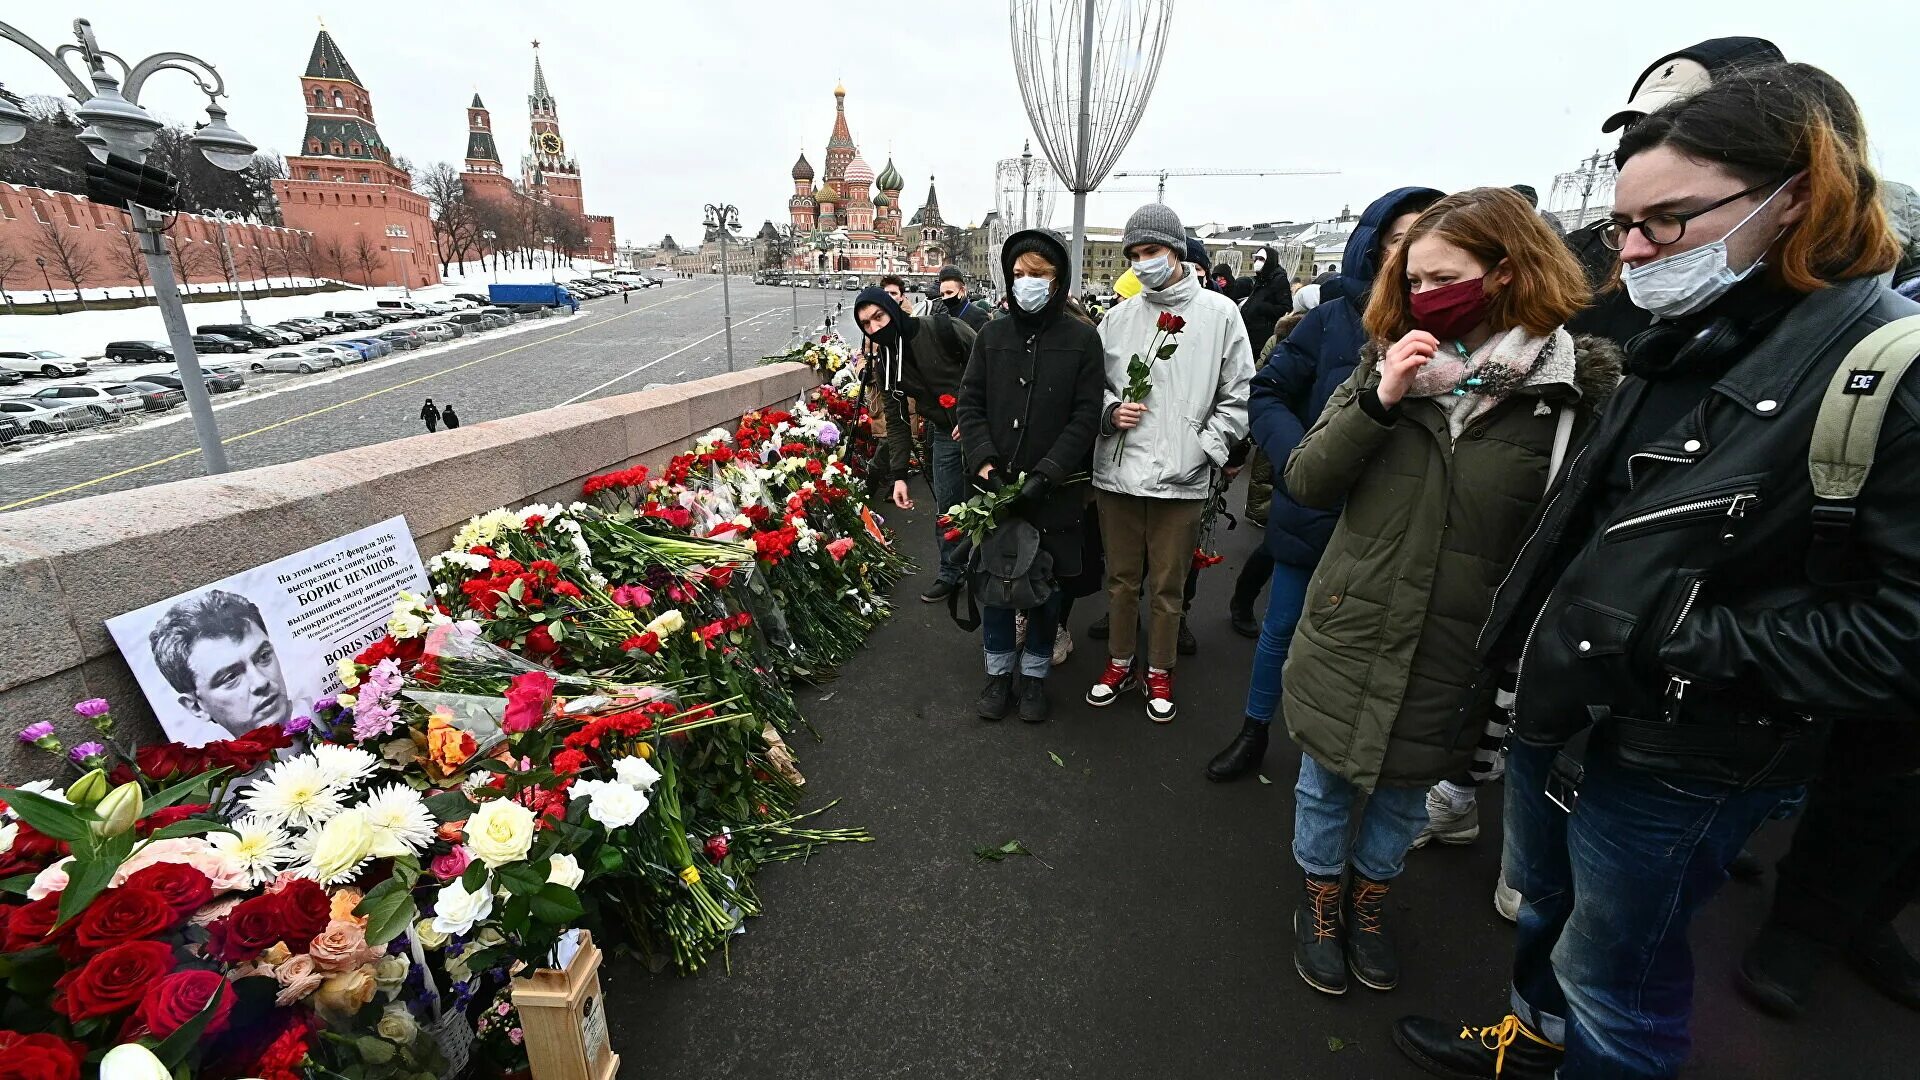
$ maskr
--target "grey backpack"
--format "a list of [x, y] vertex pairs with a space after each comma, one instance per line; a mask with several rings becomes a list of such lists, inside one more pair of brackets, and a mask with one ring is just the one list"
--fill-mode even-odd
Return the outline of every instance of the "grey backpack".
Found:
[[1024, 611], [1043, 605], [1054, 592], [1052, 556], [1042, 548], [1040, 532], [1031, 522], [1019, 517], [1012, 517], [992, 529], [977, 548], [963, 545], [961, 555], [968, 561], [962, 587], [967, 594], [967, 615], [963, 618], [958, 611], [960, 589], [949, 595], [949, 614], [963, 630], [971, 631], [980, 627], [979, 607], [1002, 608]]

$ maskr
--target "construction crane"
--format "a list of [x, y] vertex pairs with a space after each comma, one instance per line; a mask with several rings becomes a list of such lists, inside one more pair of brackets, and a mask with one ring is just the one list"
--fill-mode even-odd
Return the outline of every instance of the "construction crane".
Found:
[[1313, 175], [1339, 175], [1338, 170], [1286, 169], [1228, 169], [1175, 168], [1167, 169], [1128, 171], [1118, 171], [1110, 174], [1115, 177], [1153, 177], [1157, 179], [1157, 201], [1164, 203], [1165, 188], [1168, 177], [1231, 176], [1290, 176]]

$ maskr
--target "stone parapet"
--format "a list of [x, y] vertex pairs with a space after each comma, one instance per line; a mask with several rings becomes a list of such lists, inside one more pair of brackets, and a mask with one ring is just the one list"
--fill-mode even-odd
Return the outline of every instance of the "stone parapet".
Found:
[[74, 701], [97, 696], [110, 699], [129, 739], [151, 742], [161, 737], [134, 679], [104, 627], [105, 620], [403, 513], [425, 559], [443, 549], [463, 521], [497, 507], [576, 500], [587, 476], [640, 464], [658, 467], [699, 435], [749, 412], [789, 401], [817, 382], [811, 370], [796, 364], [780, 364], [508, 417], [329, 454], [298, 462], [111, 493], [45, 507], [0, 514], [0, 640], [6, 643], [7, 662], [0, 666], [0, 781], [17, 782], [52, 773], [52, 759], [10, 737], [29, 722], [52, 720], [69, 746], [91, 731], [68, 710]]

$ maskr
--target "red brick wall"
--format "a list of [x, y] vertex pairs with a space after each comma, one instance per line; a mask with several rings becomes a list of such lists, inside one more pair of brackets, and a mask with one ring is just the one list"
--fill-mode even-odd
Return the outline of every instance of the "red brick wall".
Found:
[[[337, 244], [345, 259], [339, 275], [353, 284], [422, 287], [440, 282], [438, 250], [426, 198], [413, 191], [385, 184], [338, 183], [327, 181], [275, 180], [273, 186], [287, 225], [312, 233], [317, 250], [325, 251]], [[379, 253], [378, 265], [364, 271], [353, 259], [361, 236]]]
[[[48, 258], [47, 270], [56, 291], [72, 289], [54, 258], [46, 254], [42, 223], [50, 223], [86, 255], [93, 272], [84, 276], [81, 288], [120, 288], [140, 284], [125, 266], [124, 241], [134, 237], [129, 216], [122, 209], [94, 203], [83, 196], [0, 183], [0, 245], [23, 260], [3, 285], [11, 292], [44, 291], [45, 284], [34, 257]], [[289, 273], [283, 252], [297, 252], [307, 234], [295, 229], [247, 224], [227, 224], [226, 231], [237, 271], [242, 280], [309, 275], [297, 256]], [[184, 258], [192, 283], [210, 283], [226, 281], [216, 226], [211, 218], [178, 213], [166, 235], [196, 252]]]
[[614, 261], [615, 232], [614, 227], [614, 218], [608, 215], [587, 215], [585, 220], [588, 239], [588, 257], [595, 260], [610, 263]]

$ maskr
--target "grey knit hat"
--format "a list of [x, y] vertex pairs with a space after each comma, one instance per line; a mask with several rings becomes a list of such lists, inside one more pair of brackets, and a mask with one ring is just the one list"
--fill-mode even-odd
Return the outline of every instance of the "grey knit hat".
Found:
[[1136, 210], [1128, 220], [1122, 237], [1122, 254], [1127, 254], [1138, 244], [1159, 244], [1172, 249], [1178, 258], [1184, 256], [1187, 245], [1185, 231], [1176, 213], [1165, 204], [1149, 203]]

